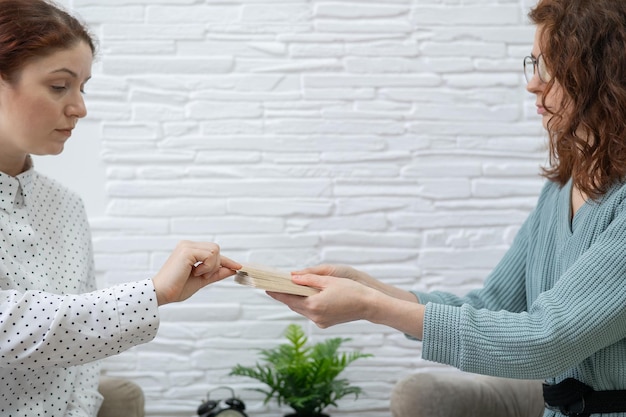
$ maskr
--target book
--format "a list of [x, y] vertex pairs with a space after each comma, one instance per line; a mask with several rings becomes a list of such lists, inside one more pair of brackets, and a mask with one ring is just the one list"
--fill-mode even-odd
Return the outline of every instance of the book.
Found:
[[235, 276], [235, 282], [247, 286], [274, 292], [278, 292], [304, 296], [314, 295], [321, 290], [311, 287], [299, 285], [292, 282], [290, 273], [275, 268], [258, 265], [244, 264], [242, 268], [238, 270]]

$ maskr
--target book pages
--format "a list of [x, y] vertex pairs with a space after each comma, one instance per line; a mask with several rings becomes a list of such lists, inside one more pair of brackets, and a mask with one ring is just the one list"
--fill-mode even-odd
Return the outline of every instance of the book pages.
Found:
[[305, 296], [314, 295], [320, 291], [315, 288], [294, 284], [291, 280], [291, 273], [265, 266], [244, 264], [242, 268], [238, 270], [235, 276], [235, 282], [247, 286], [274, 292], [286, 293], [291, 294]]

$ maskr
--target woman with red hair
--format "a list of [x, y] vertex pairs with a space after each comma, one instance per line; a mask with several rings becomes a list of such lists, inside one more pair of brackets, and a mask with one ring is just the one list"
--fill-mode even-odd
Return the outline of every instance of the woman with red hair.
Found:
[[87, 115], [87, 110], [82, 95], [89, 78], [96, 48], [92, 37], [79, 21], [50, 2], [42, 0], [0, 0], [0, 335], [0, 414], [4, 416], [96, 416], [102, 398], [98, 392], [98, 360], [151, 340], [158, 329], [158, 305], [184, 300], [204, 286], [231, 275], [240, 265], [220, 255], [217, 244], [200, 242], [180, 242], [162, 268], [152, 279], [118, 285], [102, 290], [96, 290], [89, 227], [80, 198], [64, 187], [35, 171], [30, 155], [55, 155], [60, 153], [79, 120]]
[[[423, 341], [423, 358], [450, 365], [471, 373], [508, 378], [544, 381], [545, 411], [540, 403], [539, 411], [546, 417], [569, 415], [626, 417], [626, 0], [540, 0], [528, 15], [537, 28], [532, 53], [523, 60], [528, 91], [536, 96], [536, 107], [549, 137], [550, 162], [543, 172], [547, 180], [535, 208], [521, 228], [507, 253], [486, 280], [484, 286], [462, 297], [442, 292], [425, 293], [404, 291], [381, 282], [362, 272], [346, 266], [321, 265], [293, 273], [293, 282], [322, 289], [319, 293], [307, 298], [283, 294], [270, 294], [323, 327], [360, 319], [390, 326]], [[536, 417], [537, 407], [527, 407], [523, 398], [511, 396], [496, 385], [492, 395], [474, 398], [489, 406], [478, 410], [482, 408], [463, 407], [441, 415], [494, 417], [517, 416]], [[420, 416], [419, 405], [408, 400], [407, 415]], [[406, 395], [422, 398], [417, 388], [403, 387]], [[448, 402], [453, 405], [456, 395], [452, 391]]]

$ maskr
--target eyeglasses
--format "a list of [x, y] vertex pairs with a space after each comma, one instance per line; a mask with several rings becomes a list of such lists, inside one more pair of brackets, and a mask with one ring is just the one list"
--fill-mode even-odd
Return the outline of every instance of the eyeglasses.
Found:
[[530, 56], [526, 56], [524, 59], [524, 71], [525, 79], [528, 84], [534, 76], [535, 72], [537, 71], [539, 78], [541, 82], [546, 83], [551, 80], [551, 76], [548, 71], [542, 53], [537, 58]]

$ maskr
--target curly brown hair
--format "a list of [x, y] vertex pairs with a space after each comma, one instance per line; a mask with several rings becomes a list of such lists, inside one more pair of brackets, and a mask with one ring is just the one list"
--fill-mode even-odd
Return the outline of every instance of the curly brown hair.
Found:
[[546, 93], [558, 84], [562, 90], [562, 101], [548, 125], [550, 156], [550, 163], [543, 171], [544, 177], [563, 185], [571, 178], [580, 190], [594, 200], [605, 194], [612, 185], [623, 181], [626, 176], [626, 0], [541, 0], [529, 13], [531, 21], [541, 27], [540, 40], [543, 57], [552, 78], [546, 86]]

